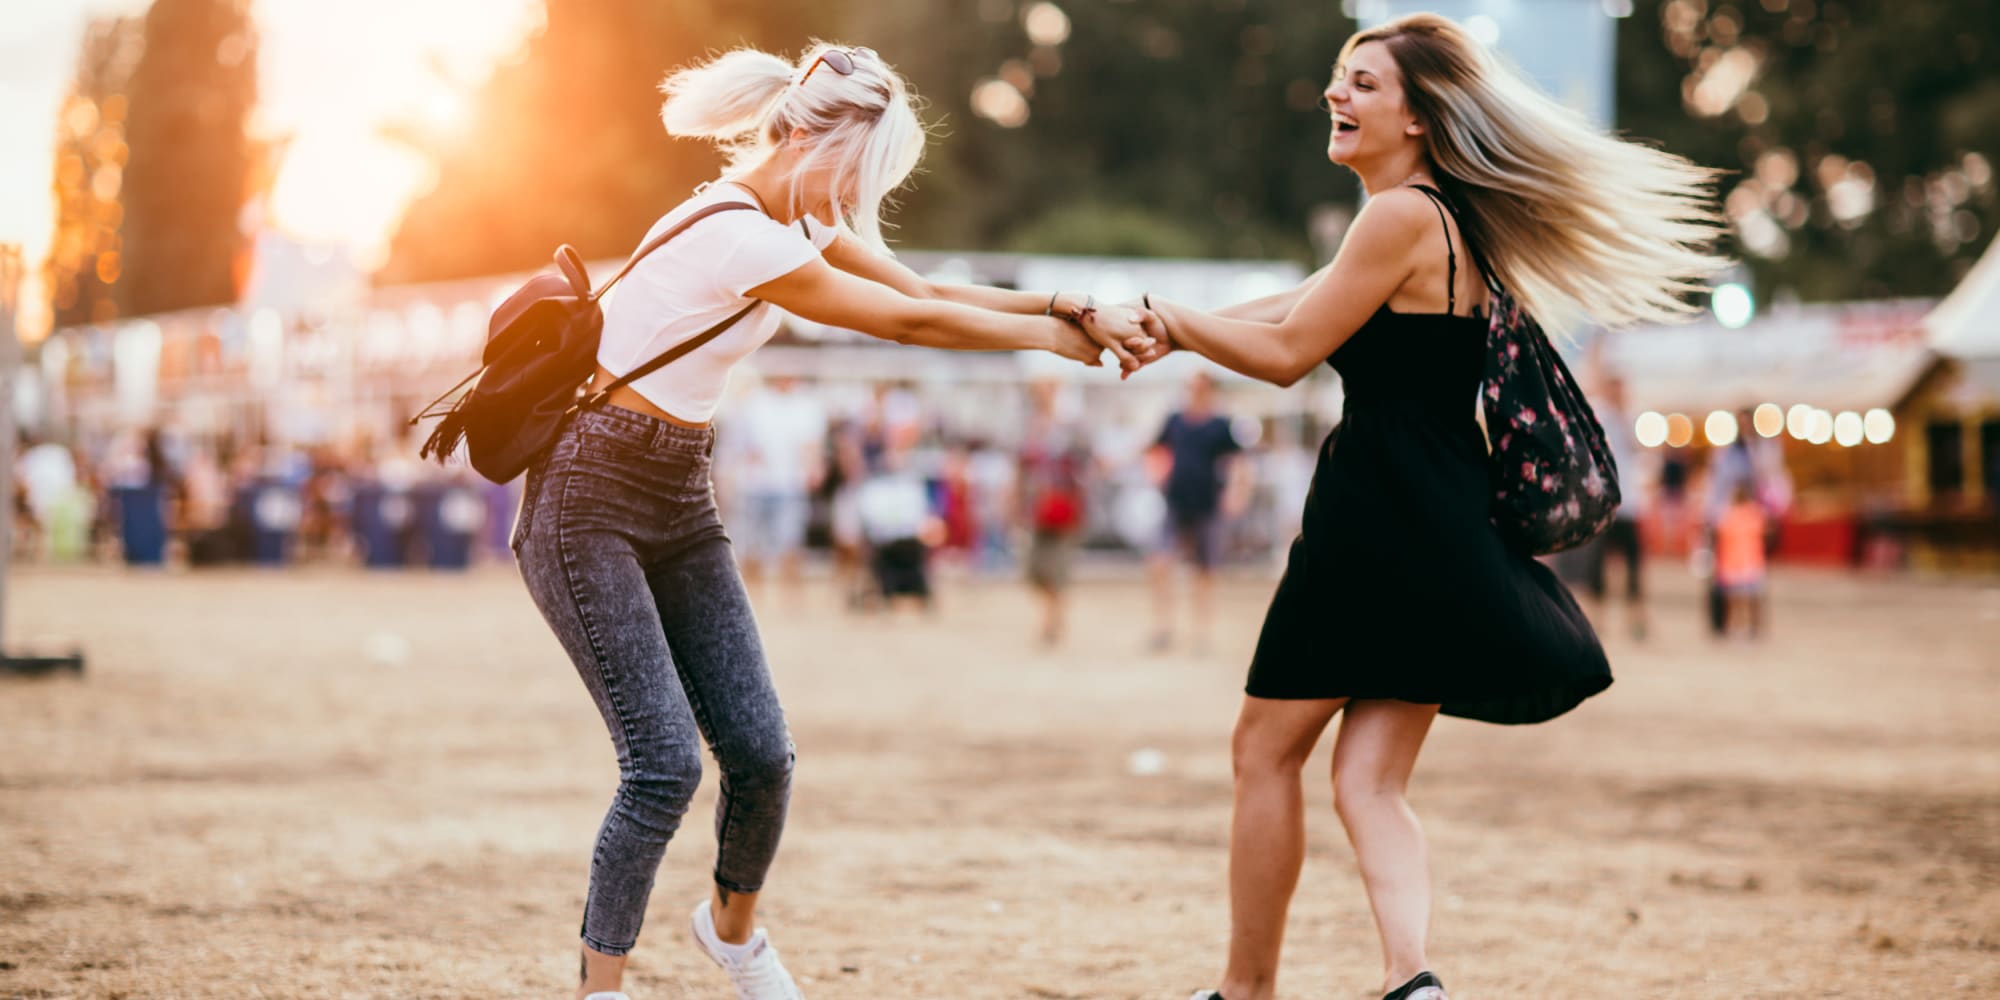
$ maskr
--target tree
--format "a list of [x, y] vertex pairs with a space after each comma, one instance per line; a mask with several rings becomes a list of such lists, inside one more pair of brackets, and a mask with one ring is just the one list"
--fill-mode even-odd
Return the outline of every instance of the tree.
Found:
[[121, 312], [139, 314], [236, 301], [248, 245], [241, 223], [253, 153], [245, 125], [256, 98], [256, 43], [249, 16], [249, 0], [155, 0], [144, 20], [144, 50], [131, 77], [128, 137], [130, 160], [122, 179], [124, 210], [123, 275], [119, 282]]
[[108, 321], [117, 316], [116, 285], [123, 269], [121, 229], [124, 211], [118, 192], [129, 157], [125, 136], [128, 86], [143, 42], [138, 20], [115, 18], [95, 21], [87, 28], [79, 55], [77, 74], [58, 121], [53, 190], [56, 203], [56, 227], [45, 269], [56, 327]]
[[1809, 300], [1944, 294], [1965, 273], [2000, 222], [1993, 167], [2000, 158], [2000, 82], [1986, 66], [2000, 53], [2000, 22], [1980, 0], [1907, 0], [1893, 5], [1803, 0], [1647, 0], [1619, 31], [1619, 121], [1622, 127], [1703, 163], [1735, 171], [1721, 184], [1737, 240], [1761, 294], [1790, 293]]
[[[1341, 43], [1354, 23], [1324, 0], [1181, 0], [1071, 4], [970, 0], [953, 5], [951, 27], [920, 17], [906, 0], [909, 13], [879, 29], [916, 60], [908, 70], [947, 122], [948, 133], [931, 154], [947, 185], [923, 177], [910, 197], [906, 222], [913, 238], [929, 235], [932, 213], [960, 221], [955, 230], [935, 234], [975, 245], [1008, 245], [1027, 250], [1311, 258], [1306, 221], [1315, 206], [1354, 199], [1354, 181], [1324, 158], [1329, 124], [1314, 108]], [[996, 82], [1026, 97], [1026, 119], [1014, 127], [974, 111], [974, 90]], [[1061, 217], [1080, 214], [1125, 221], [1103, 228], [1103, 244], [1092, 245], [1089, 228], [1062, 224]], [[1161, 236], [1149, 246], [1132, 245], [1140, 216]], [[875, 15], [885, 19], [896, 4], [882, 4]]]
[[389, 262], [377, 279], [390, 282], [449, 279], [540, 267], [559, 244], [570, 243], [588, 258], [627, 254], [655, 219], [717, 171], [717, 156], [704, 145], [668, 137], [658, 119], [658, 84], [669, 70], [717, 49], [750, 42], [764, 32], [773, 5], [761, 5], [764, 20], [700, 0], [546, 0], [546, 26], [528, 44], [520, 61], [498, 67], [479, 95], [469, 139], [455, 144], [410, 130], [399, 137], [438, 158], [436, 186], [412, 205], [392, 241]]
[[[1304, 220], [1316, 204], [1352, 198], [1352, 182], [1324, 161], [1327, 121], [1311, 111], [1349, 21], [1323, 0], [1179, 0], [1054, 5], [1010, 0], [769, 1], [729, 15], [690, 0], [548, 0], [548, 26], [519, 63], [496, 71], [481, 97], [477, 148], [441, 149], [438, 185], [412, 207], [394, 241], [384, 281], [439, 279], [540, 266], [560, 241], [595, 257], [626, 253], [658, 214], [716, 171], [716, 158], [699, 144], [669, 139], [658, 125], [656, 84], [667, 71], [710, 51], [742, 43], [795, 54], [813, 36], [877, 48], [911, 81], [937, 131], [913, 188], [902, 193], [891, 236], [899, 245], [1100, 252], [1311, 257]], [[1029, 117], [1016, 128], [973, 113], [974, 88], [1002, 80], [1025, 96]], [[1060, 44], [1036, 44], [1026, 27], [1038, 8], [1054, 8], [1068, 32]]]
[[[596, 257], [626, 252], [658, 213], [716, 170], [711, 153], [660, 131], [653, 86], [666, 71], [710, 50], [744, 42], [793, 53], [812, 35], [878, 48], [913, 83], [937, 129], [922, 168], [891, 219], [900, 246], [1185, 255], [1315, 257], [1308, 219], [1324, 206], [1353, 204], [1353, 178], [1325, 161], [1328, 121], [1313, 108], [1351, 22], [1330, 0], [830, 0], [768, 0], [725, 14], [694, 0], [549, 0], [549, 27], [520, 64], [503, 68], [488, 87], [477, 145], [445, 155], [436, 191], [413, 208], [396, 242], [390, 278], [448, 277], [540, 266], [557, 242], [570, 241]], [[1629, 133], [1733, 174], [1722, 190], [1759, 290], [1819, 298], [1938, 294], [1951, 286], [2000, 221], [1993, 166], [2000, 157], [2000, 81], [1979, 67], [2000, 51], [2000, 24], [1975, 0], [1915, 0], [1890, 6], [1838, 0], [1641, 0], [1618, 28], [1618, 123]]]

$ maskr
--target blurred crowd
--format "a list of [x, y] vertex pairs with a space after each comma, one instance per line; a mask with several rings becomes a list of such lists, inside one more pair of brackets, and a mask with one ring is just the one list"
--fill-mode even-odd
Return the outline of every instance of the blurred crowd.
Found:
[[306, 447], [183, 435], [166, 428], [122, 432], [94, 448], [23, 439], [14, 468], [13, 550], [16, 560], [51, 562], [121, 561], [138, 566], [177, 564], [200, 567], [245, 563], [268, 565], [357, 560], [373, 565], [465, 565], [483, 545], [482, 530], [508, 501], [505, 487], [487, 487], [464, 472], [438, 474], [420, 465], [408, 448], [381, 448], [365, 441], [346, 447], [327, 445]]
[[[1232, 414], [1227, 395], [1207, 375], [1188, 378], [1164, 418], [1092, 420], [1084, 387], [1056, 379], [1025, 382], [1016, 406], [978, 419], [954, 418], [936, 389], [907, 381], [837, 389], [784, 377], [748, 380], [719, 423], [713, 473], [723, 517], [752, 589], [774, 588], [778, 600], [798, 599], [810, 564], [829, 567], [841, 601], [857, 610], [930, 602], [937, 573], [1023, 577], [1042, 599], [1041, 638], [1053, 645], [1064, 630], [1064, 595], [1079, 559], [1145, 560], [1155, 599], [1149, 646], [1206, 645], [1212, 574], [1224, 566], [1278, 567], [1296, 530], [1326, 426], [1311, 416], [1253, 418]], [[22, 440], [15, 467], [14, 557], [22, 561], [188, 565], [336, 563], [449, 569], [505, 558], [520, 485], [490, 485], [463, 466], [445, 469], [419, 462], [410, 441], [369, 439], [307, 447], [193, 436], [159, 428], [120, 434], [92, 448]], [[1620, 382], [1614, 377], [1593, 393], [1621, 470], [1625, 499], [1618, 521], [1596, 542], [1551, 561], [1589, 599], [1623, 598], [1630, 631], [1642, 637], [1647, 627], [1640, 568], [1648, 553], [1685, 558], [1710, 584], [1715, 629], [1755, 635], [1763, 623], [1764, 566], [1792, 492], [1779, 442], [1749, 434], [1705, 453], [1638, 446]]]
[[[1039, 566], [1054, 575], [1073, 550], [1147, 554], [1155, 549], [1168, 504], [1160, 489], [1169, 470], [1154, 448], [1159, 427], [1122, 427], [1084, 420], [1084, 388], [1057, 380], [1027, 383], [1015, 409], [1025, 420], [950, 418], [933, 389], [909, 381], [841, 391], [778, 377], [748, 383], [719, 421], [713, 474], [724, 519], [750, 579], [796, 580], [809, 554], [831, 562], [845, 594], [857, 607], [926, 595], [931, 571], [941, 565], [987, 574], [1016, 573], [1040, 550]], [[170, 426], [128, 431], [90, 444], [21, 439], [14, 469], [14, 555], [24, 562], [116, 562], [144, 565], [359, 563], [374, 566], [458, 566], [505, 557], [520, 484], [490, 485], [463, 466], [443, 470], [417, 461], [412, 441], [368, 438], [308, 446], [190, 434]], [[1267, 560], [1294, 527], [1320, 432], [1306, 420], [1229, 420], [1217, 414], [1227, 440], [1246, 453], [1232, 468], [1210, 554], [1217, 562]], [[1214, 387], [1203, 377], [1196, 392], [1212, 399]]]

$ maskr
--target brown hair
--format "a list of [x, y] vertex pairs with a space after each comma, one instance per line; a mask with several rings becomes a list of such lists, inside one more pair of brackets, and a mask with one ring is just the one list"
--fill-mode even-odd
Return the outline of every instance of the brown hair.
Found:
[[1497, 280], [1553, 331], [1587, 320], [1613, 326], [1681, 319], [1700, 310], [1688, 298], [1730, 262], [1711, 252], [1722, 227], [1711, 190], [1717, 172], [1668, 153], [1606, 134], [1528, 84], [1453, 21], [1434, 14], [1413, 14], [1349, 37], [1339, 54], [1342, 67], [1360, 45], [1379, 41], [1397, 65], [1408, 109], [1424, 128], [1425, 142], [1439, 185], [1460, 209], [1465, 238]]

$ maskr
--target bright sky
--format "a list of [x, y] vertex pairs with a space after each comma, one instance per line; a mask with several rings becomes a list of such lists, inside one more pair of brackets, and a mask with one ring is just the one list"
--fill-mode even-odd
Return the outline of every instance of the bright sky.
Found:
[[[259, 137], [291, 140], [273, 195], [273, 223], [301, 239], [347, 247], [365, 267], [378, 263], [396, 216], [428, 180], [430, 164], [378, 133], [389, 122], [422, 122], [446, 137], [461, 123], [468, 99], [496, 60], [514, 51], [540, 18], [539, 0], [253, 0], [259, 37], [260, 107], [251, 127]], [[29, 0], [0, 17], [0, 213], [0, 241], [22, 243], [31, 274], [38, 273], [47, 253], [55, 213], [50, 191], [57, 112], [72, 80], [83, 31], [91, 17], [144, 13], [147, 0]], [[38, 330], [40, 290], [32, 277], [23, 297], [22, 329]]]

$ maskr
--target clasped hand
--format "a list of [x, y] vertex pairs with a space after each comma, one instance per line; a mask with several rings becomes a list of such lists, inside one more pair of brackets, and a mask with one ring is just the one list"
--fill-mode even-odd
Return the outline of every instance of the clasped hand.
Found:
[[1137, 304], [1090, 307], [1079, 311], [1073, 321], [1078, 343], [1067, 344], [1058, 353], [1093, 365], [1101, 363], [1101, 351], [1109, 350], [1116, 357], [1121, 369], [1121, 378], [1125, 378], [1170, 352], [1172, 346], [1166, 335], [1165, 324], [1157, 313]]

